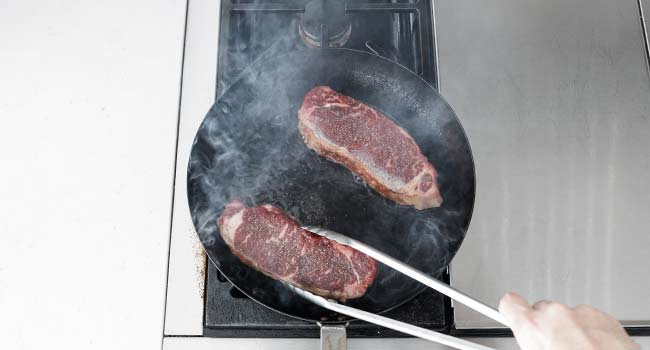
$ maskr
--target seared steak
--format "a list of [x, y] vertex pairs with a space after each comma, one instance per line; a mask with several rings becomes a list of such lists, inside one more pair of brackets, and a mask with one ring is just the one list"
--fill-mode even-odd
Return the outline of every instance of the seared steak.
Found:
[[343, 300], [361, 297], [375, 278], [377, 271], [377, 264], [375, 260], [358, 251], [302, 229], [298, 223], [279, 209], [270, 205], [248, 207], [236, 200], [229, 203], [218, 220], [220, 234], [233, 252], [244, 262], [259, 271], [275, 279], [282, 280], [301, 288], [322, 296]]
[[341, 164], [360, 177], [380, 194], [400, 204], [413, 206], [419, 210], [440, 206], [443, 200], [438, 188], [435, 169], [428, 161], [412, 137], [403, 129], [387, 117], [370, 107], [350, 97], [339, 93], [326, 86], [318, 86], [308, 92], [298, 113], [300, 131], [307, 146], [328, 159]]

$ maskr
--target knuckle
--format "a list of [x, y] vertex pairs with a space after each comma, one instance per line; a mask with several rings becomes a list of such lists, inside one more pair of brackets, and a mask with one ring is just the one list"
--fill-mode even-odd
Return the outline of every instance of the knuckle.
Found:
[[535, 321], [532, 313], [530, 312], [524, 312], [516, 318], [511, 326], [515, 328], [520, 328], [524, 327], [527, 328], [535, 324]]
[[574, 308], [575, 310], [575, 311], [583, 313], [591, 313], [597, 311], [592, 306], [584, 304], [580, 304]]
[[540, 310], [544, 308], [550, 304], [551, 302], [547, 300], [541, 300], [532, 305], [532, 308], [536, 310]]
[[557, 302], [549, 302], [547, 306], [548, 311], [555, 314], [566, 314], [570, 311], [569, 307], [561, 303]]
[[515, 297], [515, 293], [513, 292], [508, 292], [504, 294], [501, 300], [504, 301], [510, 300], [514, 298]]

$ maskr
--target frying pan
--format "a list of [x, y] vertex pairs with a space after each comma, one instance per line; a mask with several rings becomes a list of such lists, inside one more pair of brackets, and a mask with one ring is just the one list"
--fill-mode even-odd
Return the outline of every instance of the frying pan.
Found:
[[[247, 266], [234, 256], [219, 234], [216, 221], [230, 199], [239, 199], [248, 205], [273, 204], [306, 225], [318, 226], [344, 233], [431, 275], [439, 275], [450, 262], [461, 245], [470, 221], [475, 195], [475, 172], [470, 147], [462, 126], [451, 108], [437, 92], [421, 78], [402, 66], [376, 55], [348, 49], [307, 49], [293, 51], [255, 62], [219, 97], [206, 116], [198, 131], [191, 151], [188, 172], [188, 201], [194, 225], [209, 259], [230, 282], [250, 298], [274, 310], [300, 319], [325, 323], [347, 321], [347, 317], [322, 308], [300, 297], [284, 285]], [[346, 169], [317, 155], [306, 147], [298, 131], [297, 112], [307, 91], [318, 85], [325, 85], [370, 105], [391, 118], [411, 135], [437, 170], [443, 203], [441, 207], [421, 211], [397, 204], [381, 196]], [[363, 297], [347, 301], [347, 305], [375, 313], [383, 313], [408, 301], [426, 288], [413, 280], [380, 264], [376, 279]]]

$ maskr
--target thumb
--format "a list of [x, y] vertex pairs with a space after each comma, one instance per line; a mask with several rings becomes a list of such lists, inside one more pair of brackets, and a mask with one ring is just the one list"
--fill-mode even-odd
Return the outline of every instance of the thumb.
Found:
[[511, 292], [505, 294], [501, 299], [499, 305], [499, 312], [505, 317], [513, 331], [516, 331], [529, 322], [532, 309], [526, 300], [516, 293]]

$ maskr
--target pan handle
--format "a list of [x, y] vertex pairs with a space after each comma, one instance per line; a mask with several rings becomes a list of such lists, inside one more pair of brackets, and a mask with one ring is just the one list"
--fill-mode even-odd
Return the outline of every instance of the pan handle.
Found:
[[[431, 341], [461, 350], [495, 350], [495, 349], [462, 339], [423, 328], [382, 316], [340, 304], [332, 300], [329, 300], [284, 282], [289, 288], [299, 295], [327, 309], [355, 318], [417, 337]], [[321, 349], [336, 350], [340, 348], [323, 348], [323, 333], [324, 327], [321, 327]], [[345, 342], [338, 341], [333, 344], [340, 344]]]
[[320, 350], [347, 350], [347, 346], [346, 327], [343, 325], [320, 325]]

